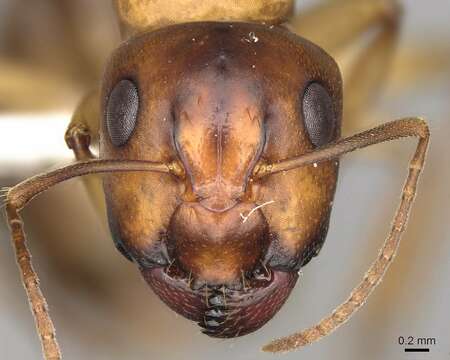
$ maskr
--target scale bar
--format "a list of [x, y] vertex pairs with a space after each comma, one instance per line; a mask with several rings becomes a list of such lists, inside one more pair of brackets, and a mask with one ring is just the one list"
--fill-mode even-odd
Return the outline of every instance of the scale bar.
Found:
[[430, 352], [430, 349], [428, 348], [405, 348], [404, 351], [407, 352]]

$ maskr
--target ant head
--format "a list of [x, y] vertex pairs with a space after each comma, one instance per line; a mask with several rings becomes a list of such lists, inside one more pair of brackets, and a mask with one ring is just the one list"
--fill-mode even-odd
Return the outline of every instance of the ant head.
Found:
[[144, 277], [155, 291], [172, 309], [197, 322], [212, 336], [228, 337], [242, 335], [257, 329], [272, 317], [285, 301], [296, 281], [298, 270], [317, 254], [326, 236], [339, 166], [335, 159], [258, 179], [252, 175], [265, 164], [301, 155], [336, 139], [340, 133], [342, 98], [341, 78], [336, 63], [322, 49], [282, 28], [243, 23], [194, 23], [173, 26], [135, 37], [116, 50], [108, 65], [103, 86], [103, 123], [101, 127], [101, 157], [105, 159], [142, 160], [176, 163], [183, 169], [183, 177], [153, 173], [117, 173], [104, 175], [104, 187], [111, 230], [117, 246], [125, 256], [137, 263]]

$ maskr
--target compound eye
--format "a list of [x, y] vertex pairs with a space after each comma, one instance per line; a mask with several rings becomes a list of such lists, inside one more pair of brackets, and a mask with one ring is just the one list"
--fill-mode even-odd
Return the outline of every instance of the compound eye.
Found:
[[317, 147], [327, 144], [332, 139], [335, 132], [335, 117], [332, 100], [326, 89], [318, 83], [311, 83], [307, 88], [304, 94], [303, 101], [303, 115], [306, 128], [310, 139], [313, 145]]
[[139, 97], [137, 88], [133, 82], [129, 80], [120, 80], [115, 86], [111, 92], [107, 102], [106, 115], [106, 123], [108, 132], [112, 143], [116, 146], [123, 146], [129, 139], [136, 125], [139, 102]]

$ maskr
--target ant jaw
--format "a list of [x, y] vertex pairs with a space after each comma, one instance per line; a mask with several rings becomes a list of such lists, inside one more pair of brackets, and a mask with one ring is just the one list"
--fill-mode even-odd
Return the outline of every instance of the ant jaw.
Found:
[[204, 333], [209, 336], [223, 338], [230, 338], [245, 335], [258, 329], [271, 319], [284, 303], [298, 279], [297, 273], [274, 270], [258, 266], [249, 277], [243, 278], [243, 282], [239, 286], [229, 285], [209, 285], [194, 281], [182, 271], [175, 262], [167, 267], [151, 268], [141, 268], [141, 272], [144, 278], [153, 290], [167, 306], [181, 315], [198, 323]]

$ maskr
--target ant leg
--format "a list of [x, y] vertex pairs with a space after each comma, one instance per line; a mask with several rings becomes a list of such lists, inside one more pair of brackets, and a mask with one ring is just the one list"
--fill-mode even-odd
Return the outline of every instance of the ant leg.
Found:
[[143, 161], [91, 160], [74, 164], [46, 173], [29, 178], [8, 190], [6, 202], [6, 211], [16, 257], [17, 264], [21, 273], [22, 279], [35, 320], [45, 359], [61, 359], [61, 353], [56, 338], [54, 325], [49, 314], [47, 304], [39, 284], [39, 279], [32, 265], [30, 252], [26, 244], [26, 239], [22, 220], [19, 213], [32, 198], [59, 183], [74, 177], [97, 173], [124, 171], [152, 171], [156, 172], [178, 174], [176, 164], [170, 164], [154, 163]]
[[343, 127], [350, 129], [358, 127], [358, 120], [366, 113], [369, 106], [373, 104], [388, 78], [390, 68], [394, 57], [399, 35], [400, 23], [400, 7], [392, 8], [393, 13], [387, 13], [383, 19], [382, 26], [372, 38], [365, 48], [349, 66], [344, 81], [344, 93], [346, 97], [344, 104], [344, 117], [347, 123]]
[[[100, 110], [100, 90], [95, 90], [88, 93], [81, 101], [77, 107], [72, 117], [71, 121], [65, 134], [65, 140], [68, 147], [73, 150], [76, 160], [81, 161], [91, 160], [96, 158], [92, 153], [90, 148], [92, 144], [98, 143], [99, 128], [101, 119]], [[100, 177], [96, 175], [92, 175], [82, 178], [88, 192], [89, 196], [96, 208], [98, 214], [104, 217], [106, 213], [105, 201], [104, 199], [102, 182]]]
[[334, 57], [340, 66], [343, 73], [345, 98], [344, 107], [344, 127], [351, 129], [357, 127], [357, 122], [375, 99], [386, 80], [395, 50], [399, 33], [402, 8], [398, 0], [331, 0], [318, 7], [315, 7], [293, 19], [291, 26], [298, 34], [311, 40], [322, 47]]
[[389, 23], [394, 24], [399, 23], [401, 12], [401, 6], [398, 0], [329, 0], [323, 2], [319, 5], [303, 11], [289, 20], [288, 25], [292, 31], [320, 46], [335, 56], [343, 49], [354, 43], [354, 41], [369, 30]]
[[72, 117], [71, 121], [65, 134], [65, 140], [68, 147], [74, 151], [75, 156], [78, 161], [83, 161], [93, 159], [95, 158], [90, 149], [91, 142], [97, 142], [98, 140], [99, 128], [101, 116], [100, 115], [100, 95], [98, 89], [87, 94], [81, 101], [77, 107]]
[[318, 324], [300, 332], [271, 342], [263, 348], [264, 351], [273, 352], [282, 352], [289, 351], [316, 341], [330, 333], [349, 319], [365, 302], [371, 293], [383, 278], [385, 273], [395, 256], [402, 235], [405, 229], [412, 203], [415, 196], [418, 179], [423, 167], [429, 140], [429, 130], [425, 121], [418, 118], [407, 118], [388, 123], [344, 139], [302, 156], [271, 165], [266, 165], [264, 176], [275, 172], [284, 171], [313, 163], [331, 159], [355, 150], [368, 146], [405, 137], [414, 136], [420, 138], [417, 147], [409, 166], [409, 172], [402, 191], [400, 204], [394, 216], [391, 230], [382, 247], [377, 258], [372, 264], [364, 276], [360, 284], [355, 287], [346, 301], [340, 305], [327, 317], [321, 320]]

